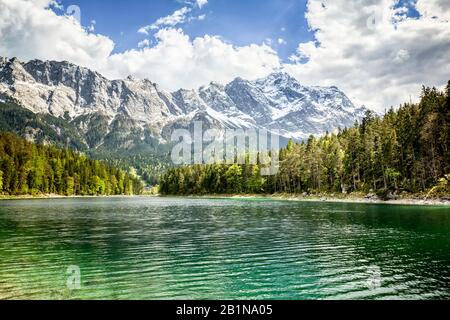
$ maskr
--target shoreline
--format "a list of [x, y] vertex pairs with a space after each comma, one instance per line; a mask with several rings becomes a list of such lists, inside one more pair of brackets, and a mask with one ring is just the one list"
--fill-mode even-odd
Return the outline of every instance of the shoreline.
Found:
[[65, 196], [52, 194], [46, 195], [30, 195], [12, 196], [0, 195], [0, 201], [5, 200], [37, 200], [78, 199], [126, 198], [168, 198], [215, 199], [258, 200], [286, 201], [301, 202], [314, 202], [335, 203], [378, 204], [401, 205], [432, 206], [450, 206], [450, 200], [438, 198], [427, 199], [413, 196], [401, 198], [393, 200], [382, 200], [375, 197], [369, 197], [361, 194], [355, 195], [354, 194], [337, 196], [333, 195], [310, 195], [306, 196], [302, 195], [286, 194], [262, 195], [264, 194], [234, 195], [185, 195], [169, 195], [165, 196], [159, 195], [123, 195], [101, 196]]
[[338, 203], [371, 204], [403, 205], [426, 206], [450, 206], [450, 200], [442, 199], [418, 199], [405, 197], [400, 199], [392, 200], [384, 200], [372, 198], [367, 198], [363, 196], [359, 196], [351, 195], [343, 197], [329, 196], [331, 195], [323, 196], [307, 196], [297, 195], [277, 194], [275, 195], [216, 195], [176, 196], [172, 195], [168, 196], [163, 196], [161, 197], [187, 198], [196, 199], [194, 198], [213, 199], [260, 200], [303, 202], [311, 202]]
[[143, 197], [140, 195], [121, 195], [99, 196], [67, 196], [52, 194], [45, 194], [41, 195], [22, 195], [14, 196], [4, 195], [0, 195], [0, 201], [5, 200], [42, 200], [49, 199], [47, 200], [68, 199], [89, 199], [116, 198], [124, 198]]

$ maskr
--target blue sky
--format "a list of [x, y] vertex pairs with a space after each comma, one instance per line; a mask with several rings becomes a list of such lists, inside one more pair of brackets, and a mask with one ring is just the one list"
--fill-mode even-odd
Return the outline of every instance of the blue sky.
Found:
[[[242, 46], [255, 43], [260, 44], [272, 39], [272, 46], [284, 61], [295, 52], [299, 42], [306, 42], [314, 39], [314, 35], [309, 29], [305, 18], [306, 0], [249, 0], [241, 1], [219, 0], [211, 0], [201, 8], [193, 6], [192, 16], [205, 15], [205, 19], [201, 21], [196, 20], [176, 26], [183, 29], [186, 34], [192, 37], [202, 36], [206, 34], [219, 36], [233, 45]], [[154, 23], [158, 18], [170, 15], [176, 10], [189, 5], [183, 0], [130, 0], [101, 1], [83, 0], [63, 0], [59, 2], [66, 8], [71, 5], [78, 5], [81, 10], [81, 23], [86, 26], [90, 25], [92, 19], [96, 21], [95, 32], [108, 36], [115, 42], [116, 46], [114, 52], [120, 52], [130, 49], [136, 48], [138, 43], [146, 38], [152, 39], [152, 35], [146, 36], [137, 32], [140, 27]], [[279, 44], [278, 39], [283, 39], [285, 43]]]

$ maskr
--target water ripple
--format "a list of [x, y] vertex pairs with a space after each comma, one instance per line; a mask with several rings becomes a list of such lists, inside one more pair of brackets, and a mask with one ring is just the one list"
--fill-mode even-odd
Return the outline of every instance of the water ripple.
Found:
[[[450, 213], [447, 208], [432, 208], [351, 204], [306, 203], [234, 200], [126, 198], [106, 199], [66, 199], [47, 201], [5, 201], [0, 204], [0, 299], [358, 299], [449, 299], [450, 295]], [[79, 266], [81, 273], [81, 290], [72, 290], [66, 287], [68, 266]]]

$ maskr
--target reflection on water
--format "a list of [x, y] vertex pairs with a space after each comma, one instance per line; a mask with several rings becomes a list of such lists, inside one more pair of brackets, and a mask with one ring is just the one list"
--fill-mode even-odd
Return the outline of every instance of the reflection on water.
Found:
[[[102, 198], [98, 199], [79, 199], [8, 201], [0, 202], [0, 299], [250, 299], [450, 299], [450, 212], [449, 208], [351, 204], [305, 203], [274, 201], [225, 200], [153, 198]], [[81, 275], [80, 290], [72, 290], [67, 285], [72, 273], [67, 268], [78, 267]]]

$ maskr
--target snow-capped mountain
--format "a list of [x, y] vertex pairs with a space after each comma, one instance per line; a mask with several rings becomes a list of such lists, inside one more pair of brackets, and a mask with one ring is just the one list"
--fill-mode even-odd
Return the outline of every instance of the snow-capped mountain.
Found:
[[91, 70], [66, 62], [43, 61], [37, 60], [24, 63], [15, 58], [11, 59], [0, 58], [0, 100], [12, 101], [36, 114], [48, 114], [74, 124], [85, 136], [96, 137], [87, 142], [90, 147], [97, 147], [113, 136], [127, 142], [138, 137], [142, 140], [149, 136], [163, 142], [169, 141], [171, 132], [175, 128], [191, 126], [193, 121], [202, 120], [206, 127], [222, 129], [231, 128], [262, 128], [278, 132], [286, 138], [304, 139], [313, 134], [318, 135], [351, 125], [362, 117], [366, 111], [364, 107], [356, 108], [343, 92], [335, 87], [309, 87], [301, 85], [298, 81], [284, 72], [274, 73], [265, 78], [253, 81], [249, 81], [239, 78], [226, 85], [212, 83], [197, 90], [181, 90], [170, 92], [160, 89], [158, 85], [148, 80], [138, 80], [131, 77], [124, 80], [110, 80]]

